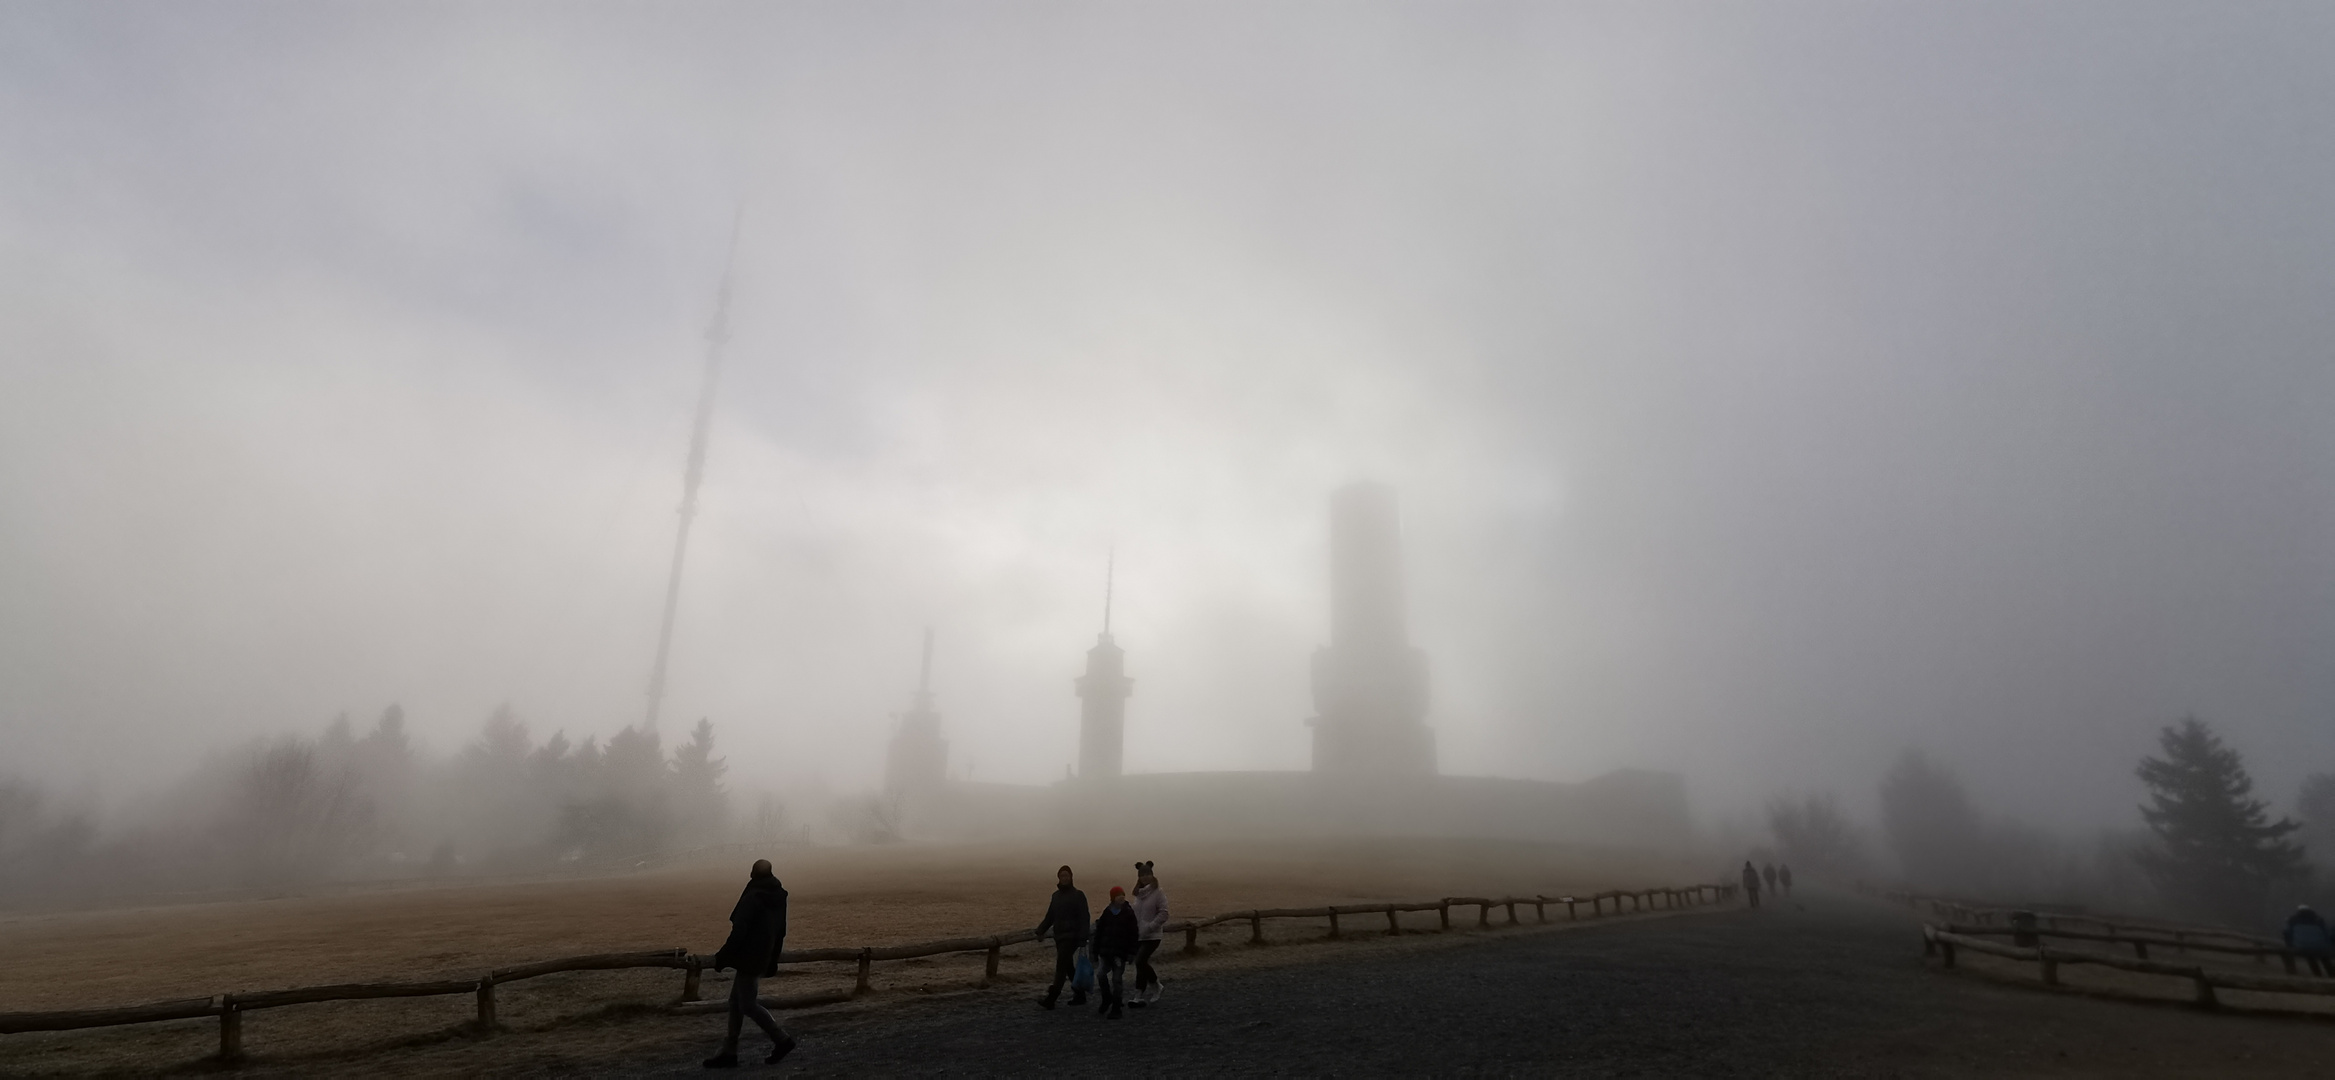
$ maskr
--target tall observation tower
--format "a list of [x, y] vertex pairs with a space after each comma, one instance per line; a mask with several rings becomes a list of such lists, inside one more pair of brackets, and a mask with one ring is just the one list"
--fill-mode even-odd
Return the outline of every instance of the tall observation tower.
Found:
[[1358, 482], [1333, 492], [1331, 510], [1331, 644], [1316, 651], [1312, 665], [1312, 692], [1317, 715], [1307, 722], [1313, 729], [1313, 770], [1324, 773], [1435, 773], [1434, 738], [1424, 722], [1428, 704], [1427, 654], [1408, 643], [1397, 500], [1391, 486]]
[[1114, 641], [1110, 631], [1112, 585], [1115, 555], [1107, 565], [1103, 628], [1096, 645], [1088, 651], [1085, 673], [1074, 680], [1075, 693], [1082, 701], [1078, 777], [1083, 780], [1100, 780], [1119, 777], [1123, 770], [1125, 700], [1132, 694], [1134, 681], [1124, 674], [1124, 652]]
[[889, 748], [886, 775], [886, 795], [896, 799], [922, 796], [939, 790], [946, 783], [947, 743], [940, 735], [941, 716], [935, 708], [930, 686], [930, 673], [934, 641], [932, 629], [925, 630], [918, 688], [907, 711], [895, 716], [897, 726]]

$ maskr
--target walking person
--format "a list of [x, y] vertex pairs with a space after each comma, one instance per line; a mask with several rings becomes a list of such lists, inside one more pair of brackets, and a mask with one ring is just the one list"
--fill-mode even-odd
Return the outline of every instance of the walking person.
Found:
[[774, 1046], [764, 1063], [775, 1064], [794, 1050], [798, 1042], [785, 1032], [758, 998], [759, 980], [775, 975], [786, 929], [787, 893], [775, 877], [769, 860], [757, 860], [751, 866], [750, 877], [730, 916], [731, 933], [713, 960], [716, 972], [731, 967], [737, 970], [729, 993], [726, 1036], [720, 1053], [701, 1062], [705, 1068], [729, 1068], [738, 1065], [737, 1053], [744, 1021], [750, 1018], [771, 1040]]
[[1787, 896], [1791, 893], [1793, 882], [1792, 873], [1787, 863], [1778, 868], [1778, 877], [1782, 893]]
[[1778, 880], [1777, 872], [1773, 863], [1763, 865], [1763, 875], [1767, 889], [1772, 894], [1776, 892]]
[[1169, 917], [1167, 900], [1156, 878], [1153, 861], [1136, 863], [1137, 881], [1131, 900], [1139, 928], [1139, 943], [1134, 959], [1136, 974], [1136, 989], [1132, 1007], [1141, 1008], [1159, 999], [1160, 981], [1151, 959], [1159, 948]]
[[[1090, 909], [1084, 894], [1074, 887], [1072, 869], [1066, 865], [1058, 869], [1056, 890], [1052, 895], [1045, 915], [1035, 932], [1039, 938], [1045, 937], [1050, 928], [1053, 932], [1057, 958], [1053, 979], [1048, 992], [1039, 1005], [1049, 1010], [1055, 1007], [1065, 980], [1074, 980], [1078, 953], [1086, 940], [1090, 917]], [[1071, 1005], [1083, 1005], [1086, 1000], [1085, 988], [1074, 983]]]
[[1138, 921], [1122, 887], [1114, 886], [1109, 891], [1109, 903], [1096, 921], [1093, 940], [1097, 989], [1102, 1000], [1097, 1012], [1112, 1020], [1123, 1017], [1124, 990], [1123, 977], [1125, 965], [1137, 952], [1140, 932]]
[[2307, 905], [2300, 905], [2287, 921], [2282, 936], [2287, 948], [2305, 959], [2312, 975], [2335, 976], [2335, 940], [2324, 918]]
[[1750, 907], [1757, 910], [1760, 906], [1761, 875], [1750, 860], [1746, 860], [1741, 875], [1742, 885]]

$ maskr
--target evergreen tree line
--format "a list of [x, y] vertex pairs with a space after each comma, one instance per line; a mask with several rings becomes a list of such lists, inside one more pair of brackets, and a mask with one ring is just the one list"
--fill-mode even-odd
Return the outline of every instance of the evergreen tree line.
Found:
[[[2054, 902], [2259, 929], [2314, 895], [2319, 886], [2310, 858], [2335, 871], [2335, 773], [2308, 777], [2294, 805], [2298, 818], [2272, 818], [2237, 752], [2194, 716], [2161, 730], [2158, 753], [2144, 758], [2134, 770], [2145, 795], [2135, 825], [2076, 840], [1981, 811], [1955, 772], [1917, 749], [1903, 753], [1879, 784], [1881, 840], [1900, 880], [1923, 892], [2015, 904]], [[1875, 845], [1829, 795], [1774, 799], [1767, 811], [1779, 858], [1797, 866], [1846, 878], [1866, 878], [1876, 872]]]
[[[102, 830], [93, 808], [58, 798], [24, 778], [0, 778], [0, 901], [278, 887], [348, 877], [390, 877], [546, 868], [572, 862], [639, 858], [728, 838], [733, 827], [723, 759], [715, 754], [714, 725], [703, 719], [669, 752], [654, 729], [627, 727], [603, 742], [591, 736], [576, 744], [557, 730], [540, 743], [506, 707], [489, 716], [476, 738], [453, 755], [424, 754], [408, 737], [403, 711], [393, 704], [361, 735], [343, 715], [317, 735], [270, 738], [210, 759], [176, 785], [128, 808]], [[752, 827], [775, 828], [775, 807], [766, 802]]]

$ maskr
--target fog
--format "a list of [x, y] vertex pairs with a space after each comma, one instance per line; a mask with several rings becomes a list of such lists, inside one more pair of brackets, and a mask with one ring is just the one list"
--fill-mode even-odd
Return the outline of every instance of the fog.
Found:
[[1129, 675], [1129, 772], [1306, 768], [1309, 655], [1327, 639], [1327, 495], [1365, 477], [1402, 493], [1412, 639], [1433, 657], [1432, 726], [1443, 772], [1568, 781], [1634, 766], [1682, 773], [1700, 822], [1751, 829], [1771, 796], [1834, 793], [1851, 818], [1879, 821], [1878, 783], [1909, 747], [1953, 770], [1984, 814], [2072, 832], [2137, 825], [2135, 765], [2164, 725], [2195, 712], [2240, 750], [2276, 813], [2335, 758], [2335, 175], [2335, 10], [2302, 4], [2115, 3], [2006, 4], [13, 5], [0, 12], [0, 771], [125, 807], [261, 740], [400, 707], [414, 744], [450, 759], [504, 706], [534, 734], [606, 740], [643, 718], [693, 404], [733, 221], [740, 221], [729, 339], [659, 732], [668, 748], [709, 717], [735, 794], [873, 790], [930, 625], [934, 691], [958, 776], [1031, 785], [1059, 779], [1078, 751], [1071, 680], [1099, 628], [1107, 558]]

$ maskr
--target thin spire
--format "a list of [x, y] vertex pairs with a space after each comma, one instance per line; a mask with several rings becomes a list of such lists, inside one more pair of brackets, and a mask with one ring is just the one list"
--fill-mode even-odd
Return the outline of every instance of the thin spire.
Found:
[[742, 223], [742, 203], [736, 212], [713, 317], [706, 334], [708, 346], [684, 478], [684, 486], [657, 651], [651, 674], [646, 726], [653, 729], [657, 723], [664, 694], [672, 634], [687, 545], [704, 467], [723, 348], [729, 336], [728, 319], [735, 263]]
[[1110, 632], [1112, 611], [1113, 589], [1115, 574], [1115, 545], [1113, 545], [1107, 554], [1106, 575], [1106, 594], [1103, 618], [1103, 634], [1107, 636]]

